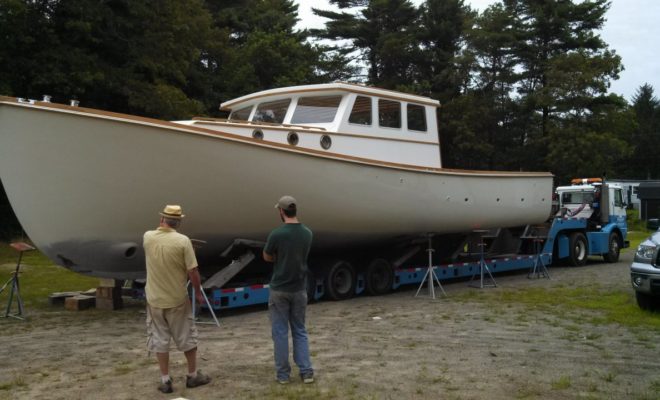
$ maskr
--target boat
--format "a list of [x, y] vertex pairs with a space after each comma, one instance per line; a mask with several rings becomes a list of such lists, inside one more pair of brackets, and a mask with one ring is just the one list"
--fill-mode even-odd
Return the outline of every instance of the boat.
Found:
[[186, 216], [180, 232], [206, 243], [198, 252], [199, 265], [221, 268], [225, 260], [219, 255], [238, 238], [265, 241], [269, 232], [281, 223], [273, 205], [281, 195], [292, 195], [299, 201], [299, 218], [315, 232], [312, 256], [384, 246], [397, 240], [422, 234], [444, 234], [539, 223], [549, 217], [552, 199], [552, 173], [542, 172], [468, 171], [442, 168], [436, 117], [439, 103], [430, 98], [348, 83], [333, 83], [272, 89], [248, 95], [220, 104], [229, 113], [226, 119], [196, 118], [184, 121], [165, 121], [51, 102], [0, 96], [0, 176], [15, 214], [33, 243], [54, 262], [80, 273], [116, 279], [142, 279], [145, 273], [142, 233], [157, 226], [160, 212], [166, 204], [181, 204]]

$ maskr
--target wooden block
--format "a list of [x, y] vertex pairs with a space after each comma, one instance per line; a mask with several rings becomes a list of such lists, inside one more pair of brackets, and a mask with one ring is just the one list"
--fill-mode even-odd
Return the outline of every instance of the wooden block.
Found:
[[54, 305], [60, 304], [64, 304], [66, 298], [75, 296], [80, 294], [80, 292], [55, 292], [51, 294], [50, 294], [48, 298], [49, 304]]
[[95, 296], [98, 298], [104, 298], [108, 299], [117, 298], [121, 298], [122, 294], [122, 288], [118, 287], [98, 287], [96, 290]]
[[80, 295], [75, 296], [66, 298], [65, 303], [65, 309], [74, 311], [78, 311], [86, 309], [95, 306], [95, 298], [90, 296]]
[[106, 310], [115, 310], [123, 308], [123, 299], [120, 297], [115, 297], [113, 298], [97, 298], [95, 303], [97, 309]]
[[114, 279], [102, 278], [99, 280], [99, 284], [98, 287], [114, 287], [116, 286], [116, 282]]

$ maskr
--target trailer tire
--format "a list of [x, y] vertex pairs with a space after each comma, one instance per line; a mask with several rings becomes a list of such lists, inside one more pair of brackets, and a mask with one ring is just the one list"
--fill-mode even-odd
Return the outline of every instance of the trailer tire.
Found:
[[612, 232], [609, 236], [608, 252], [603, 255], [604, 260], [608, 263], [615, 263], [619, 260], [620, 250], [620, 245], [619, 234], [616, 232]]
[[391, 264], [386, 259], [378, 258], [371, 261], [366, 270], [366, 290], [369, 295], [380, 295], [388, 293], [392, 290], [394, 279], [394, 271]]
[[338, 260], [329, 267], [325, 281], [326, 292], [331, 300], [343, 300], [351, 298], [355, 294], [356, 282], [356, 275], [355, 270], [349, 262], [342, 260]]
[[588, 253], [588, 243], [585, 236], [582, 232], [573, 232], [569, 238], [569, 263], [573, 266], [582, 266], [586, 264]]

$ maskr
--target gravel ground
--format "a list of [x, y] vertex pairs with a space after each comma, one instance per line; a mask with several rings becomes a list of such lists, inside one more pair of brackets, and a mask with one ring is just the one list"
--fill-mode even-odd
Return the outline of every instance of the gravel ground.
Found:
[[[210, 385], [194, 389], [185, 389], [185, 360], [181, 353], [174, 351], [171, 357], [175, 393], [165, 396], [156, 391], [158, 368], [154, 357], [147, 357], [143, 305], [132, 300], [123, 311], [109, 312], [95, 311], [69, 312], [59, 309], [31, 313], [27, 321], [0, 320], [0, 399], [171, 399], [182, 397], [189, 399], [293, 399], [298, 398], [321, 399], [494, 399], [660, 399], [659, 330], [652, 325], [630, 326], [607, 321], [603, 311], [589, 307], [556, 307], [517, 296], [534, 291], [549, 296], [572, 296], [579, 289], [624, 294], [624, 310], [639, 314], [629, 282], [628, 269], [632, 254], [629, 250], [618, 264], [601, 264], [596, 260], [581, 268], [551, 267], [552, 279], [529, 280], [524, 273], [496, 276], [498, 288], [477, 289], [467, 287], [466, 281], [443, 284], [448, 296], [437, 300], [413, 296], [416, 288], [403, 289], [386, 296], [374, 297], [363, 296], [344, 302], [322, 302], [310, 305], [307, 312], [311, 351], [317, 379], [313, 385], [304, 385], [295, 379], [287, 387], [275, 384], [267, 310], [261, 307], [221, 314], [221, 327], [200, 324], [200, 367], [214, 379]], [[658, 321], [660, 314], [644, 313], [642, 317]]]

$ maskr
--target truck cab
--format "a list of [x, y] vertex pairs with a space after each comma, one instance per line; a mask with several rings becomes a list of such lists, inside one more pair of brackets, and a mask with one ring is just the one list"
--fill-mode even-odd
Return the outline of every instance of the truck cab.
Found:
[[623, 188], [621, 184], [604, 182], [601, 178], [581, 178], [573, 179], [570, 186], [561, 186], [556, 188], [559, 209], [556, 217], [565, 219], [578, 220], [582, 222], [577, 229], [568, 230], [558, 236], [558, 247], [555, 253], [557, 258], [569, 258], [571, 265], [583, 265], [588, 255], [602, 255], [606, 262], [614, 262], [618, 261], [620, 249], [628, 246], [627, 235], [626, 206], [623, 200]]

